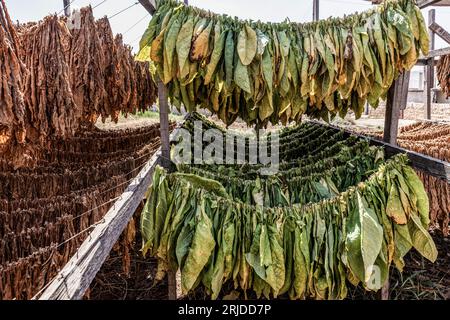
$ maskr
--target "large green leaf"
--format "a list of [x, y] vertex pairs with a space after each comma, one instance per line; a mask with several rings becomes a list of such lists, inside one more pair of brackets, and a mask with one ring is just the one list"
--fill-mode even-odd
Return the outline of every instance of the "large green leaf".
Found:
[[239, 34], [237, 45], [237, 49], [239, 56], [242, 65], [247, 66], [252, 62], [256, 54], [257, 50], [257, 35], [255, 31], [249, 26], [245, 25]]
[[197, 218], [197, 222], [193, 239], [187, 258], [181, 273], [181, 277], [182, 289], [184, 293], [188, 293], [193, 287], [203, 269], [206, 265], [213, 251], [216, 244], [212, 232], [212, 222], [204, 211], [204, 205], [198, 207]]
[[350, 213], [347, 227], [346, 248], [349, 267], [359, 280], [365, 283], [369, 281], [372, 275], [373, 267], [382, 247], [383, 235], [383, 230], [375, 214], [372, 209], [368, 207], [366, 202], [358, 191], [355, 203], [355, 207]]

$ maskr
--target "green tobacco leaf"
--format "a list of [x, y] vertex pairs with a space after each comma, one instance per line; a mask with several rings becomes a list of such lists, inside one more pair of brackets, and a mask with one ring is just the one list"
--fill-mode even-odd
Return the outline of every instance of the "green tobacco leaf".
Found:
[[395, 223], [402, 225], [406, 224], [408, 220], [401, 201], [399, 192], [395, 183], [392, 183], [387, 204], [386, 213], [387, 215], [393, 219]]
[[436, 261], [438, 254], [435, 244], [433, 240], [427, 230], [423, 227], [419, 217], [413, 214], [410, 218], [411, 218], [408, 224], [408, 226], [411, 237], [413, 247], [424, 257], [428, 259], [429, 261], [434, 262]]
[[212, 223], [211, 221], [204, 211], [203, 205], [197, 209], [200, 211], [197, 223], [195, 228], [195, 232], [191, 246], [183, 269], [182, 270], [181, 275], [182, 289], [184, 293], [188, 293], [192, 289], [204, 267], [206, 266], [215, 246], [215, 241], [212, 232]]
[[419, 25], [420, 37], [420, 45], [423, 55], [428, 55], [430, 47], [428, 46], [430, 45], [428, 29], [427, 25], [420, 9], [416, 6], [414, 6], [414, 8]]
[[225, 75], [227, 86], [231, 86], [232, 81], [234, 77], [234, 60], [235, 52], [234, 32], [230, 29], [227, 34], [226, 40], [225, 51]]
[[362, 282], [368, 282], [372, 273], [373, 267], [382, 247], [383, 235], [383, 231], [373, 210], [368, 207], [366, 202], [358, 192], [357, 195], [357, 207], [352, 210], [349, 219], [347, 227], [347, 237], [346, 242], [348, 262], [353, 274], [359, 278]]
[[235, 71], [235, 75], [234, 79], [236, 83], [240, 88], [246, 92], [251, 94], [253, 92], [252, 91], [249, 74], [247, 66], [243, 65], [239, 59], [238, 59]]
[[402, 272], [405, 264], [403, 258], [409, 251], [412, 247], [412, 240], [407, 225], [402, 225], [394, 224], [394, 240], [395, 245], [394, 258], [394, 262], [397, 268]]
[[142, 251], [145, 257], [147, 252], [152, 250], [154, 243], [153, 244], [155, 234], [154, 225], [155, 213], [158, 196], [158, 189], [160, 177], [162, 172], [162, 168], [158, 166], [155, 170], [153, 177], [153, 181], [150, 190], [148, 198], [143, 211], [141, 215], [141, 231], [144, 245]]
[[428, 196], [426, 191], [422, 182], [414, 170], [408, 166], [403, 167], [403, 173], [405, 174], [406, 182], [411, 190], [415, 195], [417, 199], [417, 206], [422, 224], [423, 227], [427, 229], [430, 223], [430, 218], [429, 216], [430, 212], [430, 208]]
[[257, 35], [255, 31], [249, 26], [246, 24], [239, 34], [237, 45], [237, 49], [239, 56], [242, 65], [247, 66], [252, 62], [256, 54], [257, 50]]
[[227, 32], [225, 31], [221, 32], [220, 30], [220, 26], [221, 25], [217, 24], [215, 30], [216, 28], [216, 33], [213, 52], [212, 53], [210, 62], [207, 67], [207, 70], [204, 81], [204, 84], [207, 85], [210, 83], [213, 76], [215, 72], [221, 58], [224, 52], [224, 49]]
[[195, 187], [193, 188], [203, 189], [216, 194], [223, 197], [228, 198], [229, 196], [226, 190], [223, 185], [219, 182], [215, 180], [204, 178], [194, 174], [192, 174], [176, 173], [175, 175], [184, 180], [190, 183]]
[[185, 78], [189, 72], [188, 71], [189, 69], [185, 67], [189, 62], [188, 60], [190, 51], [193, 33], [194, 25], [194, 21], [193, 17], [189, 17], [183, 25], [180, 30], [177, 37], [176, 46], [176, 50], [178, 59], [179, 71], [188, 70], [181, 73], [181, 78]]

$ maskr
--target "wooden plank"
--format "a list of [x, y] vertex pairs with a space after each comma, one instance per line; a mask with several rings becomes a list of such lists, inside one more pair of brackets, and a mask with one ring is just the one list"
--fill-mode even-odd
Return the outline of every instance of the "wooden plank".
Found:
[[138, 175], [131, 183], [121, 197], [107, 213], [101, 223], [97, 225], [87, 239], [85, 240], [76, 253], [50, 284], [40, 297], [35, 297], [32, 299], [47, 300], [78, 300], [82, 299], [86, 291], [110, 253], [110, 252], [122, 233], [141, 202], [144, 198], [146, 192], [151, 184], [154, 170], [158, 163], [159, 155], [159, 150], [147, 163]]
[[390, 282], [388, 279], [385, 284], [383, 286], [381, 290], [381, 300], [389, 300], [390, 298], [390, 291], [389, 293], [390, 286]]
[[427, 56], [423, 57], [420, 58], [422, 59], [428, 59], [437, 57], [441, 56], [448, 55], [450, 54], [450, 47], [445, 47], [445, 48], [433, 50], [431, 50]]
[[169, 107], [168, 100], [167, 89], [163, 82], [157, 76], [158, 93], [159, 103], [160, 125], [161, 144], [162, 166], [167, 169], [171, 168], [170, 167], [170, 145], [169, 124], [169, 120], [168, 116], [169, 112]]
[[313, 21], [318, 21], [320, 16], [320, 7], [319, 0], [313, 0]]
[[424, 104], [425, 102], [425, 119], [430, 120], [431, 120], [432, 116], [432, 90], [434, 86], [434, 65], [433, 60], [428, 60], [427, 64], [425, 67], [425, 92], [424, 90], [425, 99]]
[[406, 109], [407, 105], [409, 89], [410, 80], [410, 76], [411, 72], [409, 71], [404, 71], [402, 85], [401, 94], [399, 102], [399, 109], [403, 111]]
[[[158, 92], [159, 104], [160, 125], [161, 147], [161, 163], [164, 168], [169, 171], [171, 170], [170, 148], [169, 121], [168, 115], [169, 113], [169, 109], [167, 89], [165, 85], [158, 76], [157, 79]], [[169, 300], [177, 300], [177, 290], [176, 273], [169, 270], [167, 274], [168, 280], [168, 294]]]
[[156, 5], [155, 0], [138, 0], [141, 5], [152, 15], [153, 15], [156, 10]]
[[[429, 25], [433, 25], [435, 22], [436, 17], [436, 13], [435, 9], [431, 9], [428, 13], [428, 21]], [[429, 28], [430, 48], [430, 50], [434, 50], [435, 48], [435, 35], [434, 31]]]
[[432, 22], [429, 26], [429, 29], [433, 31], [434, 33], [440, 37], [449, 44], [450, 44], [450, 33], [448, 32], [436, 22]]
[[442, 0], [418, 0], [417, 2], [417, 6], [422, 9], [435, 4], [439, 3]]
[[[425, 93], [424, 91], [425, 97], [425, 119], [431, 119], [432, 113], [431, 115], [432, 103], [432, 90], [434, 87], [434, 58], [427, 61], [425, 68]], [[435, 33], [430, 28], [429, 32], [430, 42], [430, 49], [434, 51], [435, 45]], [[435, 21], [435, 10], [429, 10], [428, 16], [429, 24], [432, 25]]]
[[405, 149], [395, 145], [350, 131], [344, 128], [338, 127], [330, 124], [326, 124], [316, 121], [312, 121], [315, 123], [333, 128], [336, 130], [343, 131], [348, 136], [352, 135], [357, 136], [361, 138], [369, 140], [370, 144], [373, 145], [384, 147], [385, 151], [386, 157], [389, 158], [398, 154], [406, 154], [411, 162], [411, 166], [415, 168], [420, 170], [429, 175], [446, 181], [450, 184], [450, 163], [437, 159], [412, 151]]
[[70, 0], [63, 0], [64, 10], [65, 16], [68, 17], [72, 14], [71, 13]]
[[385, 122], [383, 139], [384, 141], [395, 145], [397, 140], [399, 119], [400, 115], [400, 101], [402, 94], [404, 76], [402, 73], [389, 90], [387, 99], [386, 103]]

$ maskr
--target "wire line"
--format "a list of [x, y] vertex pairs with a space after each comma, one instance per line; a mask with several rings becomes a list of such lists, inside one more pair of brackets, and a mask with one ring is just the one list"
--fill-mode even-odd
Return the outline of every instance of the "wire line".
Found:
[[95, 9], [106, 2], [108, 0], [104, 0], [102, 1], [93, 7], [93, 9]]
[[110, 19], [111, 19], [126, 11], [135, 6], [139, 4], [139, 2], [135, 2], [134, 4], [116, 13], [109, 17], [107, 18]]
[[124, 35], [126, 34], [130, 31], [135, 27], [141, 22], [149, 16], [151, 14], [146, 14], [145, 16], [134, 24], [124, 32], [121, 34]]

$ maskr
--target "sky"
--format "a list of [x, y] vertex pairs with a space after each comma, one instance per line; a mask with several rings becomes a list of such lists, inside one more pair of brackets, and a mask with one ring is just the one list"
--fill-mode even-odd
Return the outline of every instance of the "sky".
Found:
[[[312, 20], [312, 0], [276, 0], [272, 1], [250, 0], [190, 0], [189, 4], [218, 13], [223, 13], [245, 19], [278, 22], [288, 19], [294, 22], [306, 22]], [[90, 4], [94, 7], [94, 15], [98, 18], [105, 16], [112, 17], [110, 21], [114, 33], [123, 33], [124, 41], [137, 50], [140, 38], [144, 32], [151, 18], [140, 4], [134, 5], [138, 0], [73, 0], [72, 8], [79, 8]], [[35, 21], [39, 20], [51, 13], [62, 13], [63, 5], [63, 0], [6, 0], [6, 4], [13, 20], [22, 22]], [[320, 18], [324, 19], [331, 16], [339, 16], [369, 9], [372, 4], [362, 0], [320, 0]], [[436, 7], [436, 22], [440, 24], [450, 32], [450, 8], [444, 8]], [[448, 46], [443, 40], [436, 39], [436, 49]], [[429, 7], [423, 11], [427, 21]], [[113, 15], [131, 6], [132, 7], [114, 17]]]

